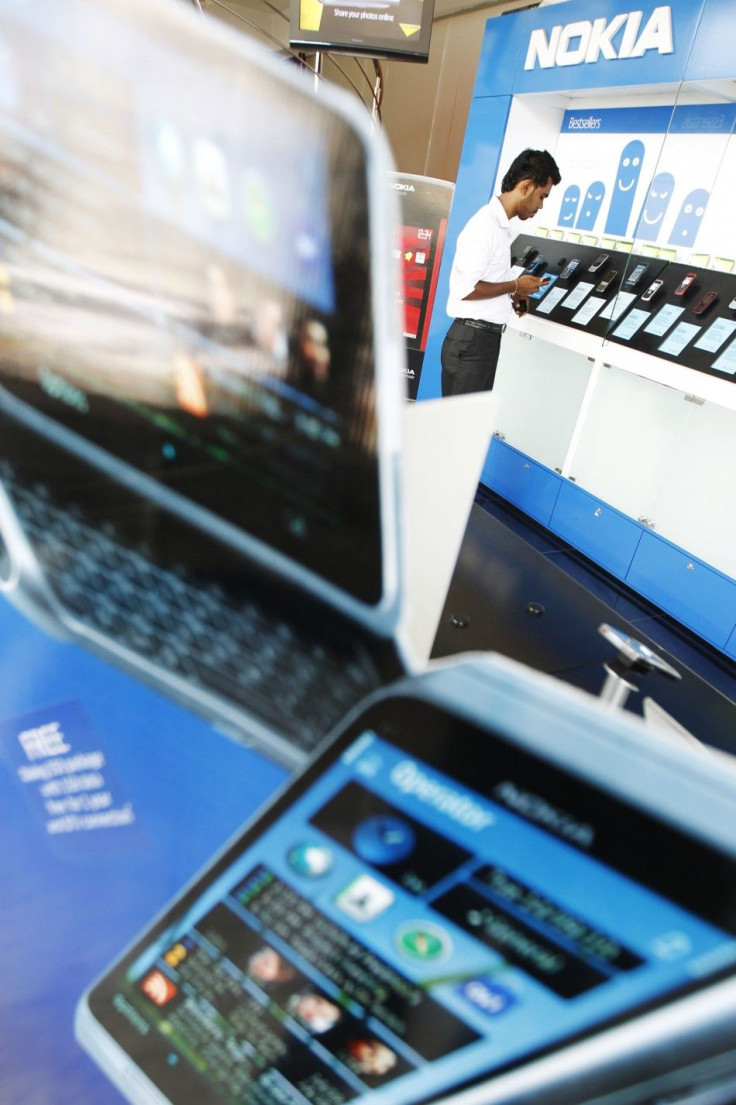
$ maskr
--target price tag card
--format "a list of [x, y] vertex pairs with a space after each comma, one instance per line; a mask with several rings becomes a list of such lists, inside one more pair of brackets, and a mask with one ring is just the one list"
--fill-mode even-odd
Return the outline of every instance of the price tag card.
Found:
[[684, 308], [669, 304], [667, 304], [659, 310], [650, 323], [645, 329], [645, 332], [650, 333], [656, 336], [663, 336], [684, 312]]
[[719, 318], [711, 325], [695, 343], [695, 348], [702, 349], [709, 352], [715, 353], [723, 344], [736, 330], [736, 322], [728, 319]]
[[571, 290], [562, 304], [565, 308], [573, 310], [578, 308], [586, 297], [594, 289], [594, 284], [586, 281], [582, 281], [572, 290]]
[[675, 328], [667, 339], [658, 347], [660, 352], [666, 353], [671, 356], [678, 356], [686, 346], [701, 329], [701, 327], [688, 323], [680, 323]]
[[651, 317], [649, 312], [638, 309], [633, 309], [613, 332], [613, 336], [625, 341], [628, 341], [647, 320]]
[[579, 325], [587, 325], [606, 302], [603, 297], [591, 296], [585, 303], [581, 309], [573, 316], [572, 322]]

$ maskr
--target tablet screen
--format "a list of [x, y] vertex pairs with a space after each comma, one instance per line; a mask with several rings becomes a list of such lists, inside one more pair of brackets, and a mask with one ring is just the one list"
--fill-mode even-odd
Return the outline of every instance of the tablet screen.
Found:
[[[144, 476], [148, 496], [191, 518], [191, 503], [204, 510], [227, 538], [247, 533], [366, 603], [381, 601], [383, 573], [375, 403], [374, 284], [370, 238], [369, 168], [364, 144], [351, 124], [299, 84], [264, 71], [228, 39], [210, 36], [206, 22], [176, 4], [68, 2], [63, 20], [49, 0], [6, 6], [0, 20], [0, 287], [3, 292], [0, 385], [41, 432], [117, 479]], [[91, 509], [85, 484], [59, 460], [42, 472], [50, 493], [71, 507]], [[151, 510], [147, 521], [149, 546], [166, 545], [166, 517]], [[32, 470], [15, 473], [24, 483], [37, 478]]]
[[90, 994], [90, 1011], [139, 1070], [175, 1105], [246, 1102], [260, 1105], [308, 1101], [318, 1105], [366, 1100], [393, 1105], [433, 1100], [661, 1001], [733, 965], [736, 960], [731, 860], [543, 761], [421, 702], [398, 700], [376, 709], [290, 791], [257, 828], [244, 836]]

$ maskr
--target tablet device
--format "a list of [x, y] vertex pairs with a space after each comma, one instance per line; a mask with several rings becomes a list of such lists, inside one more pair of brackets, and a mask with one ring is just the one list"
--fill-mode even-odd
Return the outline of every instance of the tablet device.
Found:
[[80, 1000], [76, 1028], [80, 1042], [135, 1105], [280, 1105], [284, 1103], [402, 1105], [417, 1103], [580, 1102], [621, 1090], [627, 1102], [652, 1100], [654, 1087], [677, 1091], [704, 1070], [729, 1075], [736, 1069], [732, 1046], [736, 1015], [736, 786], [733, 773], [709, 758], [651, 737], [641, 724], [602, 709], [595, 700], [504, 659], [467, 659], [442, 665], [375, 696], [349, 719], [331, 743], [184, 891]]
[[50, 632], [82, 644], [291, 767], [302, 762], [325, 733], [368, 690], [406, 670], [402, 625], [406, 612], [399, 537], [398, 461], [404, 356], [393, 257], [396, 197], [389, 185], [390, 154], [360, 103], [325, 84], [316, 91], [308, 78], [215, 19], [202, 19], [187, 4], [128, 0], [68, 0], [62, 20], [53, 0], [0, 6], [0, 38], [12, 92], [0, 106], [0, 252], [9, 300], [0, 338], [0, 530], [10, 564], [0, 592]]

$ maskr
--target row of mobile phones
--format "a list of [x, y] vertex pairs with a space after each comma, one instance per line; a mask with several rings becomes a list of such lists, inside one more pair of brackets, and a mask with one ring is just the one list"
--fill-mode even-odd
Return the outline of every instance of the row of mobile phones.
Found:
[[[649, 268], [648, 264], [640, 263], [634, 267], [623, 282], [623, 289], [631, 290], [641, 283]], [[718, 293], [712, 290], [704, 293], [692, 309], [694, 314], [702, 315], [718, 300]], [[665, 282], [660, 278], [655, 278], [640, 296], [642, 302], [650, 302], [657, 294]], [[594, 290], [599, 293], [605, 292], [619, 273], [616, 269], [608, 268]], [[684, 296], [697, 278], [697, 273], [688, 272], [674, 291], [675, 296]], [[582, 262], [574, 257], [566, 265], [559, 277], [561, 281], [569, 279], [580, 266]], [[600, 253], [589, 266], [588, 271], [592, 273], [598, 272], [605, 264], [609, 257], [607, 253]], [[736, 296], [729, 303], [729, 309], [736, 309]]]

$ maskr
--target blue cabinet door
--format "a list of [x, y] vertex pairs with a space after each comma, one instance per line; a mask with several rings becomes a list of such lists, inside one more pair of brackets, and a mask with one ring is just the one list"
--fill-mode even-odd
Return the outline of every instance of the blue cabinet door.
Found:
[[718, 648], [724, 648], [736, 622], [736, 582], [656, 535], [644, 531], [626, 579], [629, 584]]
[[493, 438], [481, 479], [483, 483], [541, 523], [548, 526], [560, 486], [560, 479], [556, 474], [498, 438]]
[[625, 579], [642, 534], [641, 526], [618, 511], [573, 484], [562, 482], [551, 519], [550, 528], [570, 544], [582, 552], [618, 578]]

